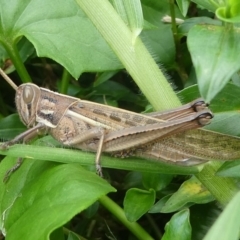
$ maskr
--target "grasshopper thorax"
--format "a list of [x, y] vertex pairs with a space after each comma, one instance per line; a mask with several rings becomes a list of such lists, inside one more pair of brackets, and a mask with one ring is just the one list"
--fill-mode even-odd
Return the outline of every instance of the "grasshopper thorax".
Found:
[[21, 121], [28, 127], [32, 126], [35, 124], [36, 120], [36, 111], [38, 102], [41, 94], [41, 90], [40, 89], [37, 85], [31, 83], [21, 84], [18, 88], [17, 87], [15, 99], [17, 110], [19, 114]]

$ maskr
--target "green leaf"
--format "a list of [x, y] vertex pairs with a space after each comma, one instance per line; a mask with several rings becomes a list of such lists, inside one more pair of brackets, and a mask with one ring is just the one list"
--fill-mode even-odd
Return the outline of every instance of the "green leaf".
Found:
[[240, 207], [239, 203], [240, 199], [240, 192], [238, 192], [225, 208], [219, 217], [213, 225], [207, 234], [204, 238], [204, 240], [211, 240], [213, 239], [224, 240], [228, 239], [235, 240], [239, 239], [240, 217]]
[[219, 6], [221, 6], [221, 4], [225, 4], [225, 0], [213, 0], [215, 1], [211, 0], [192, 0], [192, 2], [195, 2], [197, 4], [201, 7], [210, 11], [214, 13]]
[[178, 0], [176, 1], [181, 12], [184, 17], [186, 16], [189, 6], [190, 2], [189, 0]]
[[218, 170], [217, 174], [218, 176], [227, 177], [235, 177], [239, 178], [240, 176], [240, 161], [231, 161], [229, 162], [225, 162]]
[[211, 19], [213, 18], [202, 16], [204, 17], [195, 17], [187, 19], [185, 19], [183, 23], [178, 27], [178, 33], [181, 33], [182, 35], [187, 36], [189, 31], [193, 26], [197, 24], [204, 25], [208, 24], [211, 25], [216, 25], [221, 26], [222, 24], [222, 22], [216, 19]]
[[13, 114], [5, 118], [0, 120], [0, 139], [3, 140], [8, 140], [13, 139], [13, 138], [26, 130], [26, 128], [20, 120], [18, 115], [17, 114]]
[[155, 191], [159, 191], [166, 187], [171, 181], [173, 179], [173, 175], [165, 174], [159, 174], [147, 173], [143, 173], [143, 184], [146, 189], [154, 189]]
[[69, 232], [67, 240], [81, 240], [82, 238], [73, 232]]
[[58, 228], [52, 232], [50, 236], [50, 240], [65, 240], [64, 231], [63, 233], [63, 228], [61, 227], [59, 228]]
[[[109, 46], [91, 22], [78, 6], [74, 0], [67, 1], [61, 0], [42, 1], [38, 0], [30, 1], [31, 0], [19, 1], [15, 0], [10, 3], [5, 0], [1, 0], [1, 4], [5, 7], [1, 9], [1, 24], [5, 27], [0, 29], [0, 41], [4, 44], [12, 47], [19, 37], [24, 36], [33, 44], [36, 49], [38, 56], [43, 56], [51, 58], [63, 65], [76, 79], [83, 71], [101, 71], [105, 69], [112, 70], [122, 68], [121, 64]], [[67, 47], [67, 51], [62, 51]]]
[[160, 199], [159, 201], [154, 204], [148, 212], [151, 213], [160, 213], [162, 209], [165, 205], [167, 201], [168, 201], [172, 194], [169, 194], [165, 196]]
[[125, 1], [119, 0], [113, 0], [111, 1], [114, 7], [123, 20], [129, 27], [131, 29], [132, 35], [132, 40], [133, 46], [136, 39], [136, 38], [141, 32], [143, 28], [144, 23], [141, 2], [140, 0], [123, 0]]
[[142, 173], [133, 171], [130, 171], [125, 177], [123, 182], [125, 190], [126, 189], [133, 188], [133, 187], [138, 188], [143, 188], [142, 181]]
[[[17, 239], [21, 236], [22, 239], [48, 239], [49, 234], [55, 229], [61, 226], [70, 220], [75, 215], [88, 207], [96, 201], [100, 197], [114, 190], [107, 182], [95, 174], [83, 169], [77, 164], [60, 164], [48, 162], [29, 160], [25, 160], [20, 169], [13, 173], [6, 185], [0, 180], [0, 188], [2, 189], [0, 193], [0, 200], [1, 204], [0, 208], [1, 214], [0, 226], [2, 231], [6, 234], [8, 239]], [[0, 176], [2, 180], [6, 172], [13, 164], [16, 160], [15, 158], [7, 157], [1, 162]]]
[[129, 190], [128, 190], [124, 199], [124, 204], [123, 202], [124, 208], [124, 209], [127, 219], [132, 222], [136, 221], [150, 209], [154, 203], [155, 199], [155, 191], [153, 190], [149, 190], [149, 191], [133, 188]]
[[123, 2], [124, 4], [128, 20], [129, 26], [132, 32], [132, 41], [133, 45], [134, 45], [136, 38], [141, 32], [143, 28], [144, 21], [143, 20], [143, 14], [142, 10], [141, 1], [139, 0], [124, 0]]
[[200, 93], [208, 103], [215, 97], [217, 93], [221, 91], [235, 72], [240, 68], [240, 53], [240, 30], [235, 28], [231, 28], [205, 25], [195, 25], [189, 32], [188, 41], [188, 45], [197, 75]]
[[162, 240], [171, 240], [175, 239], [182, 240], [190, 240], [192, 231], [191, 226], [189, 220], [189, 210], [187, 209], [185, 209], [173, 215], [173, 216], [170, 221], [169, 221], [165, 227], [165, 232], [162, 238]]
[[216, 14], [217, 17], [223, 21], [232, 23], [236, 23], [240, 22], [240, 4], [238, 0], [228, 0], [225, 5], [217, 9]]
[[115, 75], [118, 71], [108, 71], [106, 72], [100, 73], [94, 83], [94, 87], [96, 87], [101, 84], [105, 82]]
[[192, 177], [192, 178], [184, 182], [181, 186], [177, 192], [175, 192], [165, 204], [161, 210], [161, 212], [166, 213], [176, 211], [180, 209], [184, 206], [189, 203], [206, 203], [214, 200], [214, 199], [207, 189], [205, 189], [203, 185], [194, 177]]
[[[153, 25], [158, 27], [154, 29], [147, 30], [142, 32], [140, 36], [144, 42], [150, 53], [156, 62], [160, 62], [163, 66], [171, 66], [174, 64], [176, 51], [173, 37], [170, 24], [165, 24], [159, 20], [165, 16], [170, 15], [169, 8], [169, 3], [164, 1], [160, 1], [158, 2], [154, 1], [154, 4], [144, 5], [142, 6], [143, 10], [144, 18], [146, 20]], [[178, 12], [178, 10], [176, 7], [175, 11]], [[144, 3], [146, 1], [143, 1], [143, 5]], [[156, 4], [157, 6], [153, 5]]]

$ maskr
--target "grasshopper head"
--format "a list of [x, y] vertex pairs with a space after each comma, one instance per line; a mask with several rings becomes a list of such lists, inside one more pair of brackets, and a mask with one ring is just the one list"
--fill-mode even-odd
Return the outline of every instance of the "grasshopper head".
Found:
[[17, 110], [19, 114], [21, 121], [28, 127], [32, 126], [35, 124], [36, 120], [36, 112], [37, 106], [40, 96], [40, 89], [37, 85], [29, 83], [28, 83], [20, 85], [17, 89], [15, 99]]

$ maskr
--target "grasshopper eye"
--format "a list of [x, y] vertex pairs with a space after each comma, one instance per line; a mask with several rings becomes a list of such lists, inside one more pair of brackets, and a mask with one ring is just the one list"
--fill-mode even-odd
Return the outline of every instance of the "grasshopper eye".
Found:
[[33, 100], [35, 95], [33, 88], [30, 86], [25, 86], [25, 87], [23, 91], [23, 99], [26, 104], [30, 104]]

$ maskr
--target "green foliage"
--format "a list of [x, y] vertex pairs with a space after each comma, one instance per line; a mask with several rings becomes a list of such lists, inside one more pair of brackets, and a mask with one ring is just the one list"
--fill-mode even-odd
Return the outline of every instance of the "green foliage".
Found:
[[[139, 0], [130, 1], [112, 0], [93, 1], [85, 0], [28, 0], [16, 1], [0, 0], [0, 52], [1, 66], [18, 85], [30, 81], [47, 88], [82, 99], [111, 105], [139, 112], [149, 109], [161, 110], [178, 106], [180, 102], [185, 103], [201, 96], [209, 103], [214, 115], [213, 121], [206, 129], [240, 137], [239, 123], [240, 95], [239, 4], [237, 0], [195, 0], [191, 2], [184, 0], [171, 1]], [[2, 159], [0, 165], [0, 229], [7, 240], [22, 239], [97, 239], [101, 238], [118, 239], [201, 239], [207, 233], [204, 239], [237, 239], [239, 234], [239, 193], [233, 198], [238, 190], [239, 182], [239, 161], [225, 163], [213, 162], [193, 167], [176, 166], [165, 163], [136, 158], [120, 159], [105, 155], [101, 157], [105, 180], [96, 175], [94, 161], [95, 154], [78, 150], [64, 148], [49, 135], [26, 145], [16, 144], [5, 151], [1, 150]], [[1, 80], [0, 93], [0, 139], [4, 141], [11, 139], [26, 129], [14, 111], [14, 94], [6, 82]], [[25, 158], [23, 165], [4, 184], [1, 180], [16, 161], [17, 157]], [[172, 16], [170, 23], [161, 22], [167, 15]], [[225, 209], [212, 227], [217, 215], [229, 202]], [[213, 147], [217, 150], [218, 139], [214, 140]], [[178, 26], [175, 17], [183, 21]], [[237, 145], [240, 139], [234, 138]]]

